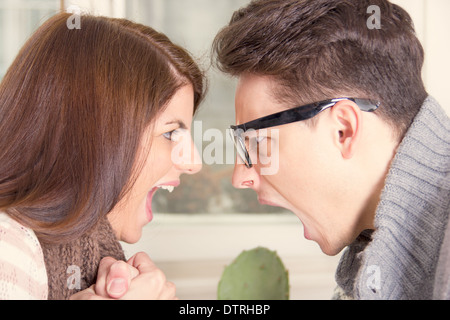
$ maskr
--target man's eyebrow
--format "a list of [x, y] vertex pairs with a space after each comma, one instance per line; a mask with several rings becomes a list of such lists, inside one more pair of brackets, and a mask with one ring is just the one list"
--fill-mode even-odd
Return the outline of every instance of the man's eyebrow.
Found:
[[185, 123], [183, 121], [179, 120], [172, 120], [174, 121], [170, 121], [166, 123], [166, 125], [177, 124], [178, 124], [181, 129], [187, 129], [187, 127]]

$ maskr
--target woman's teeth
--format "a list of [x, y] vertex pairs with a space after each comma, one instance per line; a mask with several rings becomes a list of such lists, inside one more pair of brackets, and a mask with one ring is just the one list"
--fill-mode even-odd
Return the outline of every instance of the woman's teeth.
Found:
[[158, 188], [166, 190], [170, 192], [171, 193], [172, 193], [175, 187], [173, 186], [159, 186]]

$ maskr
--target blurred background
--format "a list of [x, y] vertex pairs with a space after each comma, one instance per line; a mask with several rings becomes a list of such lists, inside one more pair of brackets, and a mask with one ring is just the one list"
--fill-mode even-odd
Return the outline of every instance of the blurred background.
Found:
[[[128, 256], [140, 251], [146, 251], [178, 288], [178, 296], [182, 299], [215, 299], [218, 281], [225, 265], [230, 263], [242, 250], [263, 246], [276, 250], [289, 270], [291, 286], [291, 299], [328, 299], [332, 296], [334, 285], [334, 272], [340, 257], [326, 257], [317, 245], [304, 239], [301, 223], [295, 216], [278, 208], [259, 205], [255, 192], [248, 190], [235, 190], [231, 184], [232, 164], [204, 164], [202, 172], [193, 176], [182, 176], [182, 185], [171, 194], [159, 190], [153, 201], [155, 220], [145, 228], [141, 241], [134, 245], [123, 244]], [[228, 139], [225, 130], [234, 120], [234, 93], [236, 81], [210, 68], [210, 46], [215, 35], [229, 20], [234, 11], [247, 4], [249, 0], [32, 0], [0, 0], [0, 79], [2, 77], [24, 43], [38, 26], [58, 11], [76, 5], [84, 12], [107, 16], [125, 18], [148, 25], [166, 34], [175, 42], [188, 49], [207, 72], [209, 79], [209, 91], [206, 100], [194, 119], [202, 123], [202, 132], [196, 132], [201, 135], [208, 129], [215, 128], [223, 132], [223, 138]], [[450, 84], [447, 78], [450, 73], [450, 23], [447, 18], [450, 13], [450, 0], [394, 0], [410, 13], [415, 23], [417, 34], [425, 49], [426, 59], [423, 75], [428, 92], [435, 96], [450, 115]], [[234, 152], [231, 142], [224, 142], [225, 154]], [[208, 142], [202, 144], [201, 139], [196, 139], [197, 147], [204, 149]]]

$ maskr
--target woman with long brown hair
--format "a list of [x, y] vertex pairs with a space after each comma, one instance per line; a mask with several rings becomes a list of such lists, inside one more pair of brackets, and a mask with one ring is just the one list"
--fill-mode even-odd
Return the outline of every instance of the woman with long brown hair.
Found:
[[[130, 243], [138, 242], [143, 226], [152, 220], [151, 199], [158, 188], [178, 187], [181, 173], [193, 174], [201, 170], [201, 161], [190, 136], [192, 118], [205, 93], [204, 76], [189, 54], [162, 34], [148, 27], [125, 20], [82, 15], [80, 29], [68, 29], [67, 24], [70, 14], [60, 13], [51, 18], [41, 26], [23, 47], [2, 81], [0, 89], [0, 298], [15, 298], [66, 299], [83, 290], [105, 292], [105, 288], [94, 285], [101, 258], [110, 257], [114, 260], [126, 260], [118, 240]], [[144, 272], [141, 266], [152, 263], [145, 255], [139, 254], [128, 261], [134, 277]], [[156, 289], [162, 294], [152, 292], [148, 295], [157, 298], [174, 298], [173, 284], [166, 283]], [[183, 154], [171, 155], [178, 143], [186, 144]], [[165, 279], [162, 272], [156, 272], [157, 277]]]

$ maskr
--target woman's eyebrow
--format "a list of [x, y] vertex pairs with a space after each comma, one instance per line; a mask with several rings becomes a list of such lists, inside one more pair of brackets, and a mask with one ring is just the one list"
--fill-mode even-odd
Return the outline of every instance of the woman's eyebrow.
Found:
[[166, 125], [177, 124], [178, 124], [181, 129], [187, 129], [187, 127], [185, 123], [183, 121], [179, 120], [172, 120], [174, 121], [170, 121], [166, 123]]

